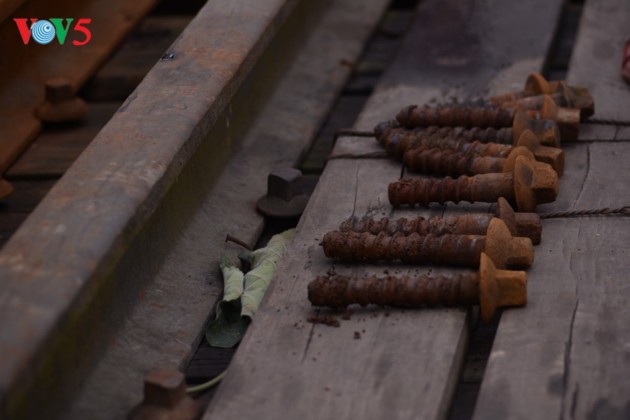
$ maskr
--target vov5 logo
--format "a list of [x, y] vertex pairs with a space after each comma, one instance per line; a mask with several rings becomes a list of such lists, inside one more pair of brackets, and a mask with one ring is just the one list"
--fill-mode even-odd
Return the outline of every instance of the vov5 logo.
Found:
[[[29, 19], [31, 25], [29, 29], [26, 18], [13, 18], [16, 24], [24, 44], [28, 45], [31, 38], [39, 44], [44, 45], [49, 44], [55, 37], [62, 46], [65, 42], [74, 18], [51, 18], [48, 20], [33, 18]], [[72, 41], [72, 45], [79, 46], [85, 45], [90, 42], [92, 36], [91, 32], [86, 26], [91, 23], [92, 19], [86, 18], [79, 18], [72, 29], [72, 31], [80, 33], [79, 38]]]

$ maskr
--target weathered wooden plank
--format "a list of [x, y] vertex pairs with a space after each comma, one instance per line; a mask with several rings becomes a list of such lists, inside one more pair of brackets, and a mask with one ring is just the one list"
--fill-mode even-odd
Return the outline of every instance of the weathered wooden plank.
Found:
[[[623, 120], [630, 121], [630, 110], [627, 105], [630, 100], [630, 88], [623, 80], [620, 72], [623, 47], [628, 38], [628, 20], [630, 16], [630, 3], [622, 0], [603, 0], [587, 2], [582, 13], [576, 46], [573, 52], [567, 80], [573, 84], [587, 86], [595, 99], [595, 118]], [[591, 125], [581, 127], [580, 140], [601, 139], [605, 140], [616, 139], [630, 140], [630, 127]]]
[[[630, 356], [626, 343], [630, 340], [630, 332], [627, 327], [629, 290], [627, 284], [629, 218], [580, 218], [576, 219], [552, 219], [544, 222], [543, 241], [537, 249], [537, 261], [528, 273], [528, 306], [524, 308], [504, 313], [500, 325], [484, 379], [475, 417], [518, 419], [533, 418], [626, 418], [630, 412], [630, 369], [627, 361]], [[625, 189], [630, 181], [630, 171], [622, 158], [630, 152], [630, 143], [601, 143], [588, 145], [587, 164], [575, 170], [568, 166], [569, 170], [580, 172], [582, 181], [560, 186], [564, 190], [573, 190], [565, 195], [568, 209], [580, 209], [628, 205]]]
[[[333, 264], [323, 256], [319, 243], [325, 232], [337, 227], [339, 222], [352, 214], [401, 215], [408, 212], [391, 210], [387, 200], [386, 185], [400, 175], [400, 165], [388, 160], [364, 160], [338, 159], [329, 162], [301, 220], [295, 240], [279, 267], [278, 274], [204, 418], [249, 418], [442, 418], [446, 416], [462, 362], [468, 336], [466, 311], [459, 309], [440, 309], [413, 311], [381, 311], [359, 310], [338, 328], [306, 324], [306, 318], [314, 312], [306, 297], [306, 285], [314, 276], [326, 273], [332, 266], [337, 273], [384, 273], [386, 266], [365, 267]], [[560, 2], [539, 1], [523, 7], [522, 2], [494, 2], [486, 8], [473, 8], [473, 2], [438, 1], [423, 1], [398, 56], [379, 89], [369, 100], [356, 125], [361, 128], [371, 128], [409, 103], [422, 103], [452, 94], [462, 97], [495, 89], [502, 91], [520, 86], [528, 72], [540, 69], [560, 7]], [[334, 153], [361, 152], [378, 149], [372, 139], [340, 139]], [[389, 272], [416, 274], [429, 268], [389, 267]], [[464, 71], [469, 64], [474, 70], [479, 82], [470, 82], [471, 76]], [[474, 58], [468, 51], [471, 40], [475, 43]], [[435, 207], [429, 214], [442, 213], [443, 207]], [[499, 80], [488, 88], [489, 81], [498, 76]], [[523, 33], [539, 35], [524, 38]]]
[[[629, 291], [627, 285], [629, 220], [625, 218], [548, 219], [543, 226], [543, 240], [537, 251], [539, 257], [529, 273], [529, 304], [525, 309], [503, 314], [474, 416], [479, 419], [492, 417], [509, 418], [627, 418], [630, 414], [629, 354], [627, 346], [630, 336], [627, 328]], [[630, 91], [619, 75], [620, 58], [630, 9], [626, 1], [586, 2], [567, 80], [571, 83], [588, 86], [595, 98], [596, 117], [628, 119], [627, 105], [630, 101]], [[539, 207], [540, 212], [628, 206], [627, 191], [630, 174], [626, 161], [630, 148], [630, 142], [600, 143], [566, 145], [567, 163], [557, 202]], [[629, 139], [630, 131], [613, 127], [582, 125], [581, 139], [608, 141]]]
[[[543, 241], [537, 249], [537, 261], [528, 273], [528, 307], [503, 314], [482, 386], [475, 414], [477, 419], [494, 418], [518, 419], [537, 418], [627, 418], [630, 414], [630, 377], [628, 344], [630, 336], [627, 326], [629, 290], [627, 286], [629, 218], [578, 218], [545, 220], [543, 226]], [[630, 99], [630, 90], [620, 82], [618, 55], [612, 52], [618, 43], [621, 52], [624, 23], [630, 16], [628, 4], [622, 1], [586, 2], [578, 39], [569, 70], [568, 81], [589, 87], [595, 96], [597, 116], [604, 118], [627, 118], [626, 105]], [[630, 149], [629, 142], [610, 143], [594, 142], [566, 146], [567, 163], [557, 202], [539, 207], [540, 212], [628, 206], [627, 191], [630, 175], [626, 160]], [[611, 127], [584, 127], [582, 138], [612, 140], [626, 134]]]

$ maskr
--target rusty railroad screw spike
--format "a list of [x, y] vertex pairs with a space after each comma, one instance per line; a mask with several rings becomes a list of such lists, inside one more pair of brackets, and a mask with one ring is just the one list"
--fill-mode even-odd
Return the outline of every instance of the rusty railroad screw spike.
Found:
[[81, 120], [87, 114], [87, 105], [84, 100], [75, 96], [74, 89], [71, 83], [68, 79], [58, 77], [47, 80], [45, 84], [45, 99], [43, 103], [36, 108], [35, 113], [38, 118], [45, 122], [59, 123], [60, 122], [69, 122]]
[[531, 117], [544, 120], [548, 119], [553, 120], [558, 122], [560, 133], [560, 137], [564, 140], [569, 140], [573, 141], [577, 140], [578, 136], [581, 114], [579, 109], [560, 107], [556, 104], [550, 95], [544, 95], [542, 106], [539, 110], [527, 110], [527, 112]]
[[517, 145], [521, 135], [529, 129], [538, 139], [541, 145], [555, 147], [559, 147], [560, 141], [560, 133], [557, 122], [550, 120], [537, 120], [532, 118], [523, 110], [517, 110], [514, 115], [513, 124], [511, 128], [496, 128], [488, 127], [484, 128], [444, 127], [433, 126], [425, 128], [406, 129], [401, 127], [397, 121], [388, 121], [378, 124], [374, 130], [374, 137], [386, 150], [388, 154], [400, 159], [407, 150], [424, 143], [426, 138], [448, 138], [464, 139], [469, 142], [478, 141], [482, 143], [496, 143]]
[[589, 118], [594, 112], [594, 102], [592, 97], [586, 88], [576, 87], [571, 87], [564, 82], [558, 82], [558, 89], [552, 93], [521, 98], [513, 102], [507, 102], [500, 105], [504, 107], [518, 107], [523, 109], [534, 110], [539, 109], [543, 106], [545, 97], [550, 97], [555, 103], [558, 106], [565, 109], [574, 109], [579, 110], [579, 115], [581, 119]]
[[522, 133], [516, 143], [516, 145], [525, 147], [532, 152], [536, 160], [548, 164], [555, 170], [559, 177], [563, 176], [565, 164], [565, 155], [562, 149], [556, 147], [542, 146], [536, 135], [529, 130], [522, 131]]
[[325, 234], [322, 244], [326, 257], [345, 262], [363, 262], [400, 261], [411, 264], [424, 264], [477, 267], [481, 252], [486, 252], [500, 268], [518, 268], [531, 266], [534, 257], [532, 241], [527, 237], [513, 237], [505, 223], [500, 219], [494, 218], [490, 221], [485, 235], [432, 234], [422, 235], [415, 233], [390, 235], [383, 233], [376, 235], [369, 233], [346, 232], [332, 231]]
[[464, 176], [454, 179], [449, 177], [442, 179], [405, 179], [389, 184], [388, 193], [390, 204], [396, 207], [405, 204], [412, 206], [416, 204], [427, 205], [431, 203], [438, 203], [443, 204], [449, 201], [456, 203], [461, 201], [476, 202], [494, 202], [500, 197], [504, 197], [520, 211], [531, 212], [535, 210], [536, 205], [554, 201], [558, 192], [558, 178], [556, 172], [548, 165], [541, 162], [536, 162], [524, 156], [518, 156], [513, 173], [496, 173], [470, 176]]
[[201, 405], [187, 394], [185, 378], [181, 372], [170, 369], [157, 369], [148, 373], [145, 378], [144, 389], [144, 401], [132, 411], [129, 418], [135, 420], [143, 420], [156, 419], [173, 420], [194, 419], [198, 417], [202, 409]]
[[[513, 145], [489, 142], [484, 143], [477, 140], [472, 142], [465, 138], [453, 138], [427, 137], [417, 141], [415, 146], [409, 145], [411, 148], [405, 152], [404, 159], [406, 166], [412, 170], [423, 172], [448, 175], [475, 174], [512, 171], [516, 157], [520, 155], [530, 155], [519, 147], [523, 147], [533, 154], [534, 160], [550, 164], [559, 176], [563, 175], [564, 167], [564, 151], [554, 147], [542, 146], [536, 136], [529, 130], [524, 130]], [[458, 161], [460, 168], [464, 163], [469, 166], [458, 173], [445, 171], [448, 167]], [[472, 160], [471, 154], [475, 156], [497, 158], [506, 158], [506, 162], [495, 159], [480, 159]], [[436, 149], [450, 149], [459, 153], [439, 153]], [[470, 157], [471, 161], [465, 161], [464, 157]], [[438, 169], [432, 171], [423, 167]], [[445, 162], [440, 162], [441, 158]]]
[[[513, 127], [516, 114], [522, 108], [502, 108], [490, 105], [482, 106], [444, 106], [436, 107], [426, 106], [420, 107], [413, 105], [404, 108], [397, 114], [396, 119], [403, 126], [407, 128], [438, 126], [460, 126], [468, 128], [477, 127], [492, 127], [496, 128]], [[532, 118], [542, 120], [551, 119], [558, 123], [562, 139], [571, 140], [577, 139], [577, 132], [580, 120], [580, 111], [576, 109], [558, 107], [549, 95], [545, 95], [540, 109], [524, 111]]]
[[497, 201], [497, 208], [495, 212], [495, 216], [500, 219], [503, 220], [513, 236], [529, 238], [535, 245], [541, 243], [542, 227], [540, 216], [536, 213], [530, 212], [515, 212], [506, 199], [500, 196]]
[[480, 156], [472, 152], [460, 152], [450, 149], [417, 147], [406, 152], [403, 159], [405, 166], [412, 171], [428, 174], [457, 176], [462, 175], [471, 175], [504, 172], [513, 172], [517, 157], [524, 156], [534, 160], [534, 156], [527, 148], [518, 146], [512, 149], [507, 157]]
[[308, 202], [308, 195], [304, 193], [303, 183], [301, 181], [303, 176], [301, 171], [294, 168], [284, 167], [275, 169], [268, 175], [267, 186], [267, 195], [263, 196], [257, 203], [257, 209], [265, 216], [280, 218], [289, 218], [296, 217], [302, 214]]
[[[516, 145], [522, 133], [528, 130], [535, 134], [541, 145], [552, 147], [560, 147], [562, 137], [559, 125], [556, 121], [545, 119], [536, 119], [532, 118], [523, 110], [519, 110], [515, 113], [512, 127], [513, 139], [512, 143]], [[577, 140], [577, 138], [573, 139], [567, 139], [564, 140]]]
[[503, 107], [508, 107], [517, 105], [525, 109], [539, 109], [542, 105], [544, 95], [550, 95], [557, 104], [562, 107], [579, 109], [581, 118], [587, 118], [594, 114], [594, 101], [588, 89], [577, 86], [570, 86], [564, 81], [559, 81], [549, 82], [539, 74], [531, 74], [527, 80], [523, 91], [515, 92], [490, 98], [489, 102], [495, 105]]
[[437, 216], [429, 218], [417, 217], [409, 219], [405, 218], [394, 219], [384, 218], [378, 220], [367, 217], [360, 218], [353, 216], [340, 223], [339, 232], [354, 232], [361, 233], [365, 232], [375, 235], [382, 233], [389, 235], [401, 234], [408, 235], [415, 233], [423, 236], [430, 234], [438, 235], [451, 234], [462, 234], [483, 235], [487, 234], [488, 226], [494, 216], [501, 219], [513, 236], [526, 237], [530, 239], [534, 245], [540, 243], [542, 229], [540, 217], [535, 213], [516, 213], [504, 198], [500, 197], [497, 202], [497, 208], [494, 214], [488, 213]]
[[524, 87], [522, 91], [512, 92], [500, 95], [493, 96], [488, 100], [491, 102], [498, 105], [509, 102], [513, 102], [519, 99], [538, 95], [555, 93], [558, 88], [558, 82], [550, 82], [539, 73], [531, 73], [527, 78]]
[[374, 277], [356, 278], [338, 275], [318, 277], [308, 284], [308, 298], [312, 305], [331, 307], [337, 309], [353, 304], [365, 306], [369, 304], [411, 307], [425, 305], [480, 305], [482, 320], [487, 323], [491, 320], [497, 308], [508, 306], [519, 306], [527, 303], [526, 275], [525, 271], [514, 271], [498, 269], [486, 253], [481, 253], [478, 273], [446, 276], [389, 277], [383, 278]]

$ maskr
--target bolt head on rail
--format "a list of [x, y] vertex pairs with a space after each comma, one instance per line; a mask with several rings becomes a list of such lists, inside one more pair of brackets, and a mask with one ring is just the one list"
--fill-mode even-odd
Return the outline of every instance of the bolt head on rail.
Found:
[[35, 109], [35, 113], [38, 118], [45, 122], [55, 123], [76, 121], [80, 120], [86, 115], [88, 108], [84, 100], [75, 96], [74, 89], [71, 82], [65, 78], [58, 77], [46, 81], [45, 88], [45, 101]]

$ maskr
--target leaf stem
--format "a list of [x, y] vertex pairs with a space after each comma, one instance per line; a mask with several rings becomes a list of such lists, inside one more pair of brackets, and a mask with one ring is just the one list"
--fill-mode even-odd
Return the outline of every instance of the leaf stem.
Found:
[[237, 244], [250, 251], [253, 249], [248, 245], [248, 244], [241, 240], [233, 236], [228, 234], [226, 237], [225, 242], [231, 242]]
[[208, 389], [218, 384], [223, 378], [226, 372], [226, 370], [224, 370], [224, 371], [212, 379], [204, 383], [195, 386], [189, 387], [187, 388], [187, 392], [190, 393], [194, 393], [207, 390]]

